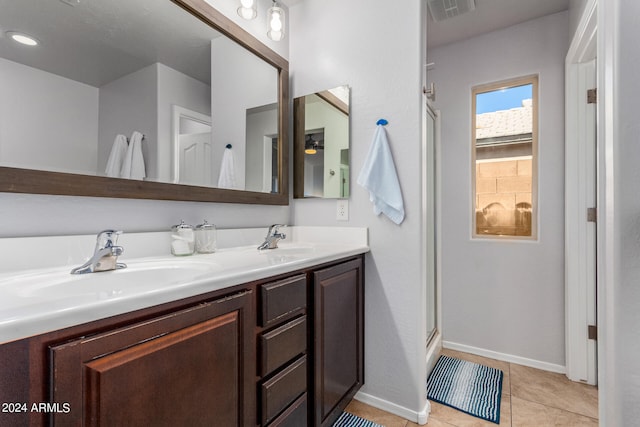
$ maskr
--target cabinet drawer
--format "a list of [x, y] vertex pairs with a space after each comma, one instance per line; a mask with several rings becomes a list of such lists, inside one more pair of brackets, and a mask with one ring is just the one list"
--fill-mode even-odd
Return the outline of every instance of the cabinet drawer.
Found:
[[306, 355], [302, 357], [280, 372], [261, 386], [261, 418], [263, 425], [269, 422], [302, 394], [306, 391], [307, 381], [307, 362]]
[[307, 392], [298, 399], [269, 425], [268, 427], [299, 427], [307, 425]]
[[260, 336], [261, 350], [261, 358], [260, 373], [263, 377], [286, 363], [306, 351], [307, 341], [307, 327], [306, 316], [303, 316], [287, 323], [271, 331]]
[[262, 314], [262, 326], [270, 326], [292, 317], [306, 309], [307, 297], [306, 290], [307, 284], [306, 275], [303, 274], [279, 281], [262, 285], [261, 290]]

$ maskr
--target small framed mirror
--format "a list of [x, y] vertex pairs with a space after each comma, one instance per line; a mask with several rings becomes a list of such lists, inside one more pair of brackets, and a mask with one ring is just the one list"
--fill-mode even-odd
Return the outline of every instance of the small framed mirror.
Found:
[[294, 198], [348, 198], [350, 191], [350, 153], [349, 106], [350, 88], [346, 85], [318, 92], [294, 99]]

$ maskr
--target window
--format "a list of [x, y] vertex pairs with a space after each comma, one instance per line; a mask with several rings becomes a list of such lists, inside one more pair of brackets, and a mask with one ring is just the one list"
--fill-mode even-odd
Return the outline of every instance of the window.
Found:
[[536, 214], [537, 184], [537, 101], [538, 81], [537, 76], [523, 78], [479, 86], [472, 89], [472, 164], [473, 212], [472, 216], [474, 237], [509, 236], [528, 238], [535, 238], [537, 234]]

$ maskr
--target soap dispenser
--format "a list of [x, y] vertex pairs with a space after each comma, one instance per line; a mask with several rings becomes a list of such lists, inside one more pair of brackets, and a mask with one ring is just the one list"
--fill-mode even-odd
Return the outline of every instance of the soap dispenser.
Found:
[[186, 224], [181, 219], [181, 223], [172, 227], [171, 244], [171, 251], [174, 256], [185, 256], [192, 255], [195, 250], [195, 238], [193, 226]]
[[202, 224], [197, 225], [195, 229], [196, 239], [196, 248], [197, 252], [205, 254], [212, 253], [216, 251], [217, 241], [217, 230], [215, 224], [210, 224], [205, 220]]

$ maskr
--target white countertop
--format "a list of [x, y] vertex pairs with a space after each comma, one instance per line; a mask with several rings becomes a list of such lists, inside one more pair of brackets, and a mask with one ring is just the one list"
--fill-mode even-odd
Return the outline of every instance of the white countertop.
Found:
[[0, 239], [0, 258], [10, 262], [0, 272], [0, 343], [12, 341], [217, 290], [306, 268], [347, 257], [368, 252], [367, 229], [346, 227], [290, 227], [282, 229], [287, 235], [287, 239], [280, 242], [278, 249], [260, 251], [256, 249], [267, 229], [218, 230], [219, 250], [212, 254], [197, 254], [185, 257], [170, 256], [170, 232], [123, 234], [118, 243], [126, 249], [118, 261], [126, 263], [128, 267], [122, 270], [70, 276], [70, 269], [80, 265], [92, 254], [95, 236], [66, 236]]

